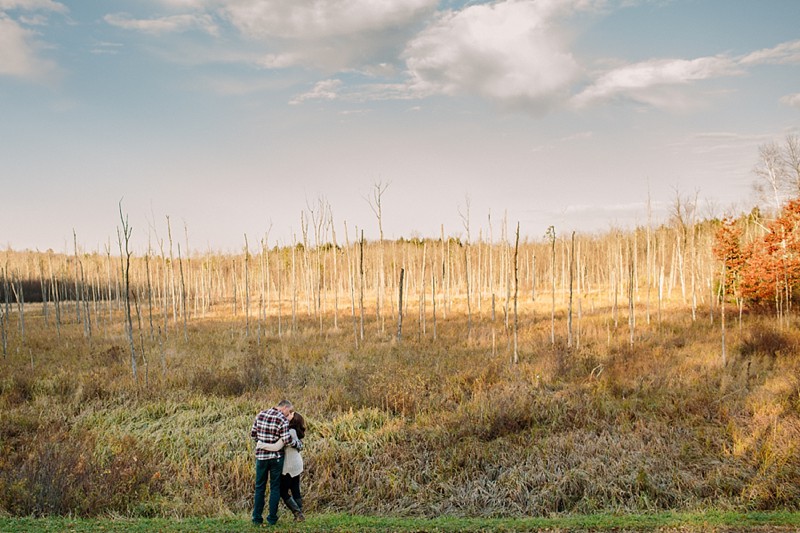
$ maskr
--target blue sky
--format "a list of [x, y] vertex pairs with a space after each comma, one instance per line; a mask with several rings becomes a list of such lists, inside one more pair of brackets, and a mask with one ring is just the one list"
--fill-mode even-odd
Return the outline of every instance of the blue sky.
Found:
[[389, 184], [382, 198], [386, 237], [413, 236], [462, 235], [468, 205], [473, 238], [493, 220], [495, 235], [504, 216], [531, 238], [540, 238], [551, 223], [560, 233], [574, 229], [594, 231], [646, 222], [648, 193], [656, 220], [663, 220], [675, 194], [699, 197], [701, 215], [740, 211], [755, 204], [752, 187], [759, 146], [800, 131], [800, 7], [797, 0], [510, 0], [489, 2], [433, 0], [0, 0], [0, 243], [19, 249], [71, 249], [73, 229], [86, 250], [100, 249], [117, 234], [119, 200], [130, 217], [136, 247], [165, 236], [167, 215], [181, 237], [186, 227], [193, 249], [233, 250], [268, 235], [271, 245], [300, 238], [300, 212], [325, 201], [330, 205], [339, 241], [347, 224], [352, 239], [356, 226], [377, 238], [377, 222], [367, 201], [376, 183]]

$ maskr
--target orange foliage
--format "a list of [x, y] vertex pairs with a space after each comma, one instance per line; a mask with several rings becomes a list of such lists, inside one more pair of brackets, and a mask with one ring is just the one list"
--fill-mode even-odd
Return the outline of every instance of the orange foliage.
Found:
[[[755, 302], [765, 302], [776, 299], [777, 295], [788, 296], [790, 299], [794, 288], [800, 283], [800, 198], [791, 201], [783, 209], [779, 217], [767, 225], [768, 232], [760, 239], [753, 242], [746, 246], [741, 255], [742, 262], [740, 286], [742, 295]], [[717, 240], [718, 245], [725, 247], [725, 234], [721, 240]]]

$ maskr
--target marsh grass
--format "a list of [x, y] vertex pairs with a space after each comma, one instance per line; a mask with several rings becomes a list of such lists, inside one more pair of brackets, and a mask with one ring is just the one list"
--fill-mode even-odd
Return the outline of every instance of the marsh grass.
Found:
[[[97, 515], [184, 517], [201, 516], [234, 517], [249, 509], [254, 469], [248, 431], [257, 411], [289, 396], [308, 420], [304, 481], [309, 512], [415, 517], [510, 517], [573, 514], [724, 510], [737, 511], [798, 509], [800, 498], [800, 363], [797, 328], [775, 329], [770, 319], [752, 316], [728, 337], [733, 349], [727, 365], [721, 365], [719, 331], [707, 318], [692, 321], [689, 311], [675, 305], [664, 310], [662, 321], [641, 324], [631, 347], [626, 324], [614, 328], [609, 308], [586, 312], [580, 324], [580, 346], [568, 350], [562, 338], [551, 346], [549, 313], [527, 314], [520, 326], [521, 363], [511, 365], [510, 339], [501, 322], [476, 314], [468, 337], [466, 318], [456, 307], [438, 327], [438, 340], [417, 334], [412, 320], [401, 344], [372, 321], [367, 323], [368, 339], [356, 350], [349, 325], [321, 330], [313, 317], [303, 317], [296, 331], [278, 333], [273, 318], [265, 324], [263, 338], [245, 337], [243, 320], [219, 317], [192, 321], [187, 342], [173, 330], [163, 344], [166, 371], [162, 373], [158, 340], [144, 339], [148, 360], [147, 378], [133, 384], [123, 337], [114, 329], [87, 342], [78, 324], [65, 326], [59, 339], [31, 313], [25, 342], [12, 338], [12, 353], [3, 363], [0, 378], [0, 513], [16, 516]], [[561, 313], [557, 329], [564, 331], [565, 317]]]

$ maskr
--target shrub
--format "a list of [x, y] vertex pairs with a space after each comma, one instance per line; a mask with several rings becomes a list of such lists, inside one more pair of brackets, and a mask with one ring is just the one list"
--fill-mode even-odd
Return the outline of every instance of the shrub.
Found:
[[0, 463], [0, 508], [11, 515], [32, 515], [36, 516], [65, 515], [94, 516], [110, 512], [128, 514], [150, 500], [160, 492], [162, 483], [156, 454], [130, 437], [99, 446], [91, 434], [62, 432], [49, 436], [42, 435], [34, 435], [23, 445], [8, 454]]

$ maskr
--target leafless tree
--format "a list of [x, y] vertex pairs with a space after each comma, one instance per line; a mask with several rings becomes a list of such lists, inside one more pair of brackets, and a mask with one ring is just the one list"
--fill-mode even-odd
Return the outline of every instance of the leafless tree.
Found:
[[513, 363], [516, 364], [519, 362], [518, 342], [518, 304], [519, 282], [519, 268], [518, 264], [519, 246], [519, 233], [520, 227], [519, 222], [517, 224], [515, 241], [514, 256], [514, 311], [513, 334], [513, 341], [514, 345], [513, 354]]
[[398, 320], [397, 341], [400, 342], [402, 338], [403, 314], [403, 288], [405, 272], [405, 268], [401, 268], [400, 273], [399, 283], [398, 300]]
[[8, 337], [7, 326], [9, 307], [9, 290], [7, 274], [7, 265], [3, 270], [3, 289], [5, 304], [4, 308], [0, 308], [0, 331], [2, 334], [2, 346], [4, 359], [7, 358], [8, 348]]
[[467, 314], [467, 339], [471, 339], [472, 321], [471, 305], [470, 282], [470, 272], [471, 268], [470, 253], [471, 236], [470, 231], [470, 209], [471, 203], [468, 194], [466, 197], [466, 207], [463, 213], [459, 207], [459, 212], [466, 234], [466, 242], [464, 243], [465, 265], [465, 284], [466, 292]]
[[127, 216], [123, 214], [122, 207], [122, 201], [119, 202], [119, 210], [122, 227], [118, 231], [118, 242], [120, 250], [120, 256], [124, 287], [125, 319], [126, 332], [128, 337], [131, 357], [131, 365], [134, 381], [137, 381], [136, 350], [133, 335], [130, 301], [130, 260], [132, 253], [129, 246], [132, 229], [129, 225]]
[[180, 288], [181, 304], [183, 325], [184, 341], [188, 343], [187, 318], [186, 300], [187, 296], [183, 264], [181, 253], [180, 242], [177, 246], [179, 265], [180, 281], [181, 285]]
[[555, 345], [555, 286], [556, 282], [555, 271], [555, 252], [556, 232], [554, 226], [549, 226], [546, 232], [546, 236], [550, 242], [551, 246], [551, 294], [552, 298], [551, 313], [551, 344]]
[[788, 199], [800, 195], [800, 138], [795, 135], [788, 135], [783, 145], [773, 142], [759, 146], [759, 159], [753, 171], [757, 178], [754, 187], [760, 199], [777, 212]]
[[249, 263], [250, 256], [247, 235], [244, 234], [245, 245], [244, 250], [244, 264], [245, 286], [245, 321], [246, 323], [245, 336], [249, 338], [250, 325], [249, 321], [250, 315], [250, 310]]
[[571, 235], [571, 244], [569, 256], [569, 290], [568, 313], [568, 338], [567, 345], [569, 348], [573, 348], [573, 287], [575, 262], [574, 258], [575, 252], [575, 231], [573, 231]]

